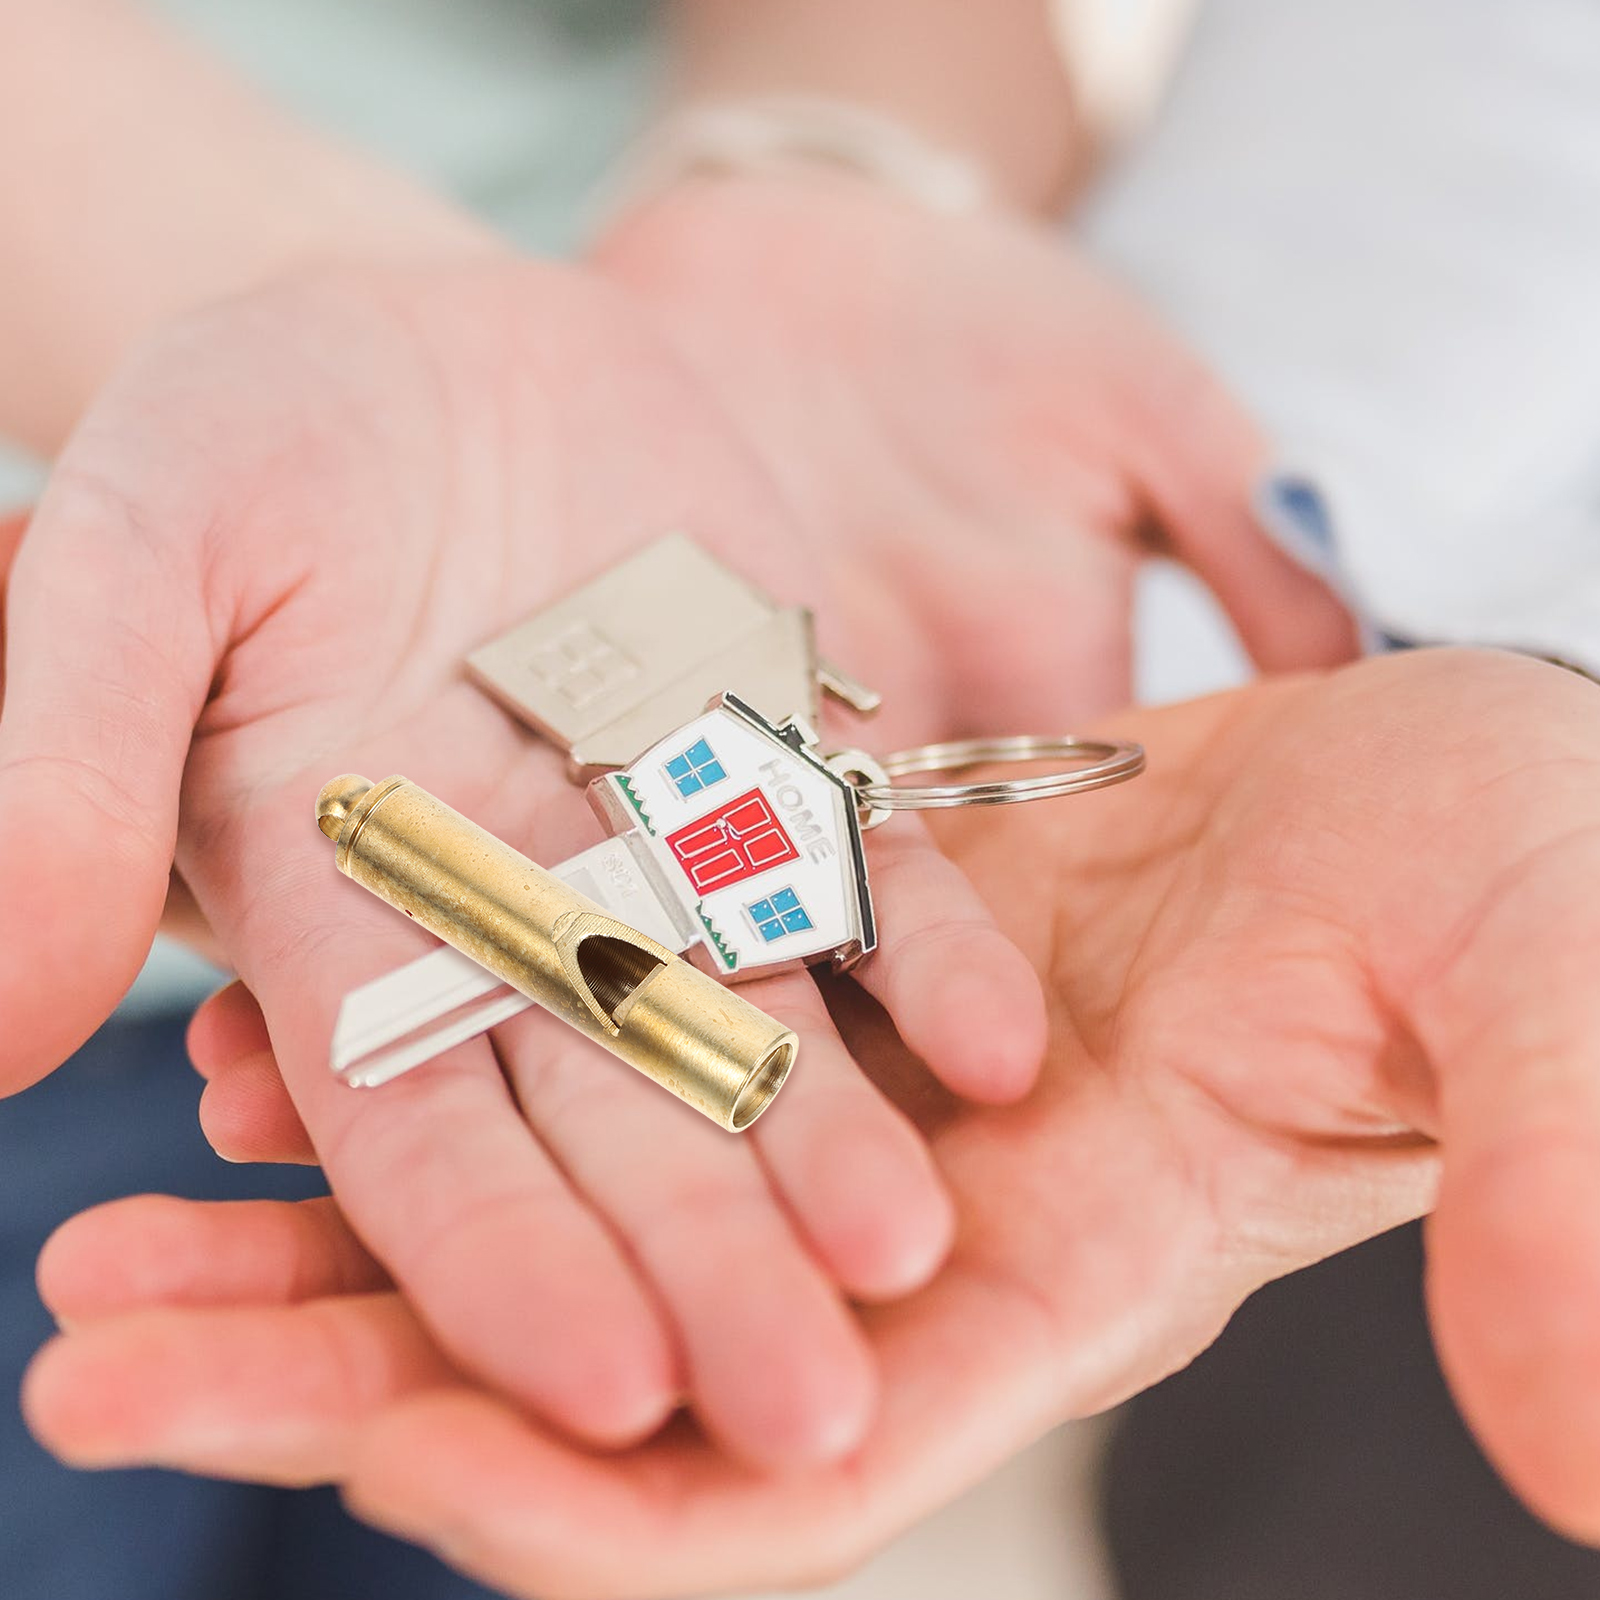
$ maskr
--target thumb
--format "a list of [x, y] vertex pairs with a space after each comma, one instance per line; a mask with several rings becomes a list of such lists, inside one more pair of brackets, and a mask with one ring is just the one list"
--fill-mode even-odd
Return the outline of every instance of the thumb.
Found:
[[1201, 362], [1164, 333], [1137, 364], [1130, 404], [1134, 475], [1165, 546], [1207, 584], [1229, 615], [1254, 663], [1264, 671], [1299, 670], [1340, 664], [1359, 655], [1357, 627], [1346, 607], [1323, 581], [1289, 556], [1266, 532], [1253, 510], [1254, 492], [1268, 461], [1267, 444], [1257, 424]]
[[206, 697], [213, 664], [197, 564], [160, 524], [99, 481], [62, 467], [48, 489], [15, 560], [6, 594], [4, 702], [0, 712], [0, 1094], [17, 1090], [55, 1068], [96, 1029], [137, 976], [159, 923], [174, 849], [180, 783], [193, 726]]
[[1578, 1538], [1600, 1543], [1600, 983], [1600, 838], [1591, 827], [1544, 849], [1499, 890], [1422, 1008], [1418, 1032], [1437, 1063], [1445, 1159], [1441, 1194], [1429, 1231], [1429, 1300], [1441, 1357], [1465, 1414], [1508, 1480], [1541, 1515]]

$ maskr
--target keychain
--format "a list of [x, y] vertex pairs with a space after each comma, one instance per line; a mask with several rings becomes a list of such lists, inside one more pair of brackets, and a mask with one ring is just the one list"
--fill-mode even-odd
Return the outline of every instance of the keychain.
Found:
[[[877, 760], [860, 750], [825, 753], [815, 729], [822, 691], [870, 713], [878, 697], [815, 657], [811, 613], [777, 606], [687, 539], [665, 538], [473, 655], [468, 666], [481, 687], [568, 753], [611, 837], [551, 869], [540, 868], [404, 780], [336, 779], [319, 799], [318, 824], [338, 842], [340, 868], [448, 941], [447, 946], [350, 992], [336, 1023], [331, 1066], [347, 1083], [376, 1086], [540, 1001], [728, 1127], [747, 1127], [774, 1096], [797, 1051], [793, 1035], [721, 986], [821, 961], [842, 972], [871, 953], [877, 941], [863, 835], [900, 811], [1017, 803], [1103, 788], [1138, 775], [1145, 762], [1140, 746], [1069, 738], [1008, 738], [930, 745]], [[1066, 761], [1060, 770], [1018, 779], [905, 786], [896, 780], [1000, 762]], [[709, 1006], [718, 1018], [709, 1030], [694, 1021]], [[784, 708], [776, 722], [756, 705]]]

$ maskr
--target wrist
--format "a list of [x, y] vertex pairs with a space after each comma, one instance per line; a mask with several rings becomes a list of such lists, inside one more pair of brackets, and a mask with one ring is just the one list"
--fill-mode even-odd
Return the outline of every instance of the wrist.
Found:
[[721, 323], [734, 305], [762, 297], [798, 316], [807, 306], [819, 308], [836, 300], [841, 281], [877, 272], [880, 241], [888, 234], [954, 225], [925, 212], [902, 194], [846, 169], [799, 165], [754, 173], [683, 174], [675, 183], [636, 195], [609, 215], [586, 249], [585, 264], [676, 324]]
[[1086, 152], [1086, 141], [1048, 0], [872, 0], [808, 0], [802, 5], [749, 4], [749, 0], [674, 0], [676, 60], [672, 89], [680, 107], [799, 97], [846, 105], [894, 123], [918, 140], [978, 165], [997, 200], [1022, 212], [1056, 211]]
[[826, 97], [788, 94], [685, 105], [663, 118], [629, 150], [602, 188], [597, 209], [603, 224], [626, 215], [690, 180], [725, 178], [753, 179], [794, 177], [863, 182], [934, 212], [959, 215], [989, 209], [998, 202], [994, 184], [981, 162], [957, 150], [935, 143], [879, 110]]

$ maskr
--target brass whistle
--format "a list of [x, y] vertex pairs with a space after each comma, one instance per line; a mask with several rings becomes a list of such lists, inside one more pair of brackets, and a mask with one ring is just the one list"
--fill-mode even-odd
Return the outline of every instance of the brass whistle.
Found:
[[743, 1131], [769, 1106], [795, 1060], [797, 1035], [654, 940], [609, 915], [561, 880], [404, 777], [392, 776], [377, 784], [351, 774], [326, 784], [317, 801], [317, 825], [336, 845], [336, 863], [342, 872], [535, 1003], [545, 1008], [728, 1130]]

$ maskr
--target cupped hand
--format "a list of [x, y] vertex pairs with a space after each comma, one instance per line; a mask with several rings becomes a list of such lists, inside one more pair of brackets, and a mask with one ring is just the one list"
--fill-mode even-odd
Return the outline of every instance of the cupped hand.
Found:
[[947, 1269], [917, 1296], [863, 1316], [886, 1378], [883, 1413], [866, 1445], [846, 1461], [773, 1479], [752, 1473], [684, 1421], [639, 1449], [603, 1458], [564, 1443], [454, 1372], [326, 1205], [209, 1207], [145, 1197], [86, 1214], [57, 1234], [40, 1267], [44, 1296], [73, 1329], [42, 1355], [26, 1394], [34, 1428], [70, 1461], [150, 1461], [270, 1479], [337, 1477], [363, 1515], [435, 1547], [491, 1583], [524, 1595], [659, 1595], [817, 1580], [844, 1567], [1059, 1419], [1105, 1406], [1187, 1361], [1257, 1285], [1431, 1208], [1429, 1287], [1435, 1330], [1457, 1393], [1491, 1453], [1534, 1507], [1580, 1537], [1600, 1538], [1600, 1013], [1593, 966], [1600, 947], [1600, 690], [1550, 666], [1490, 653], [1429, 652], [1268, 684], [1123, 720], [1116, 730], [1147, 741], [1152, 769], [1138, 784], [1062, 804], [952, 820], [942, 833], [1046, 977], [1053, 1034], [1045, 1075], [1029, 1100], [1007, 1109], [964, 1106], [930, 1086], [875, 1018], [847, 1028], [924, 1124], [961, 1208], [960, 1238]]
[[633, 292], [727, 401], [817, 545], [847, 550], [857, 582], [836, 597], [866, 632], [887, 631], [893, 646], [917, 658], [917, 638], [892, 632], [902, 620], [933, 631], [943, 648], [926, 662], [961, 733], [1039, 732], [1119, 708], [1130, 700], [1130, 598], [1138, 562], [1154, 548], [1182, 560], [1214, 589], [1259, 665], [1278, 670], [1335, 664], [1354, 654], [1352, 622], [1331, 593], [1269, 542], [1251, 513], [1252, 492], [1268, 458], [1268, 442], [1205, 367], [1128, 292], [1056, 234], [1002, 215], [952, 218], [929, 213], [852, 177], [798, 175], [685, 182], [624, 215], [596, 244], [594, 263]]
[[[425, 947], [411, 925], [338, 876], [312, 813], [320, 785], [340, 771], [404, 772], [534, 855], [558, 860], [601, 832], [557, 755], [467, 685], [459, 665], [467, 651], [662, 532], [685, 529], [775, 593], [816, 604], [831, 653], [869, 676], [888, 663], [837, 626], [829, 596], [848, 576], [800, 547], [781, 496], [697, 381], [612, 287], [565, 269], [491, 258], [457, 268], [319, 275], [211, 310], [165, 332], [101, 397], [62, 456], [17, 557], [8, 596], [7, 695], [0, 727], [0, 1087], [18, 1087], [61, 1061], [109, 1012], [146, 954], [175, 863], [227, 958], [261, 1003], [265, 1025], [233, 996], [197, 1027], [222, 1054], [274, 1055], [346, 1214], [455, 1362], [583, 1438], [615, 1443], [650, 1431], [686, 1391], [731, 1450], [762, 1462], [810, 1459], [849, 1447], [868, 1421], [875, 1386], [867, 1351], [839, 1297], [897, 1294], [930, 1274], [948, 1243], [949, 1207], [915, 1130], [858, 1074], [804, 975], [753, 985], [750, 998], [801, 1030], [805, 1061], [753, 1139], [731, 1139], [538, 1013], [376, 1092], [346, 1089], [328, 1074], [328, 1040], [341, 995]], [[1043, 1047], [1044, 1011], [1035, 976], [920, 829], [896, 826], [874, 840], [883, 947], [865, 974], [923, 1056], [961, 1093], [1003, 1100], [1027, 1087]], [[938, 721], [915, 663], [898, 680], [901, 717]]]

